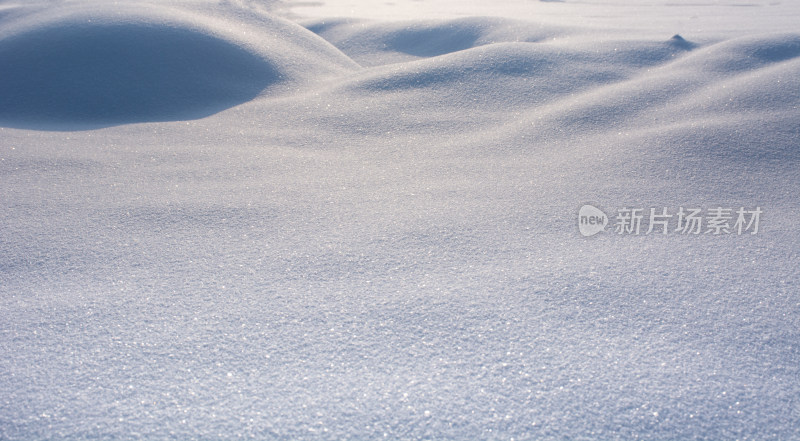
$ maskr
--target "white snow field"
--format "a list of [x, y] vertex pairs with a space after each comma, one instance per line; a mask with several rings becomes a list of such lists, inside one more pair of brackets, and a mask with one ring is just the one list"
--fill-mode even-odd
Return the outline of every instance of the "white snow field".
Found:
[[[0, 1], [0, 440], [196, 439], [312, 440], [799, 440], [800, 425], [800, 2], [790, 0], [530, 1], [465, 2], [429, 0], [287, 2], [238, 0], [106, 1]], [[607, 221], [606, 230], [587, 238], [578, 217], [583, 207]], [[626, 214], [643, 215], [639, 235]]]

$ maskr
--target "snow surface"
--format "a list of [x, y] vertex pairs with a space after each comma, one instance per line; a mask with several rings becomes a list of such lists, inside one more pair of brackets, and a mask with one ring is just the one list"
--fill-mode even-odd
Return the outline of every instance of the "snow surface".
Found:
[[[632, 5], [598, 0], [465, 2], [400, 0], [380, 4], [359, 0], [308, 2], [177, 0], [157, 2], [0, 1], [0, 439], [395, 439], [800, 440], [800, 199], [800, 3], [789, 1], [642, 1]], [[619, 235], [610, 230], [588, 239], [578, 234], [577, 210], [587, 202], [612, 212], [621, 207], [763, 208], [758, 235]]]

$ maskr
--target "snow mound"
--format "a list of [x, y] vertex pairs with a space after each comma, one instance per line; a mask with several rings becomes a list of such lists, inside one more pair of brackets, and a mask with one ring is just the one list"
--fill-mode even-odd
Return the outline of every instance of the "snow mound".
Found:
[[322, 40], [298, 26], [263, 16], [259, 17], [260, 28], [249, 29], [238, 24], [229, 27], [224, 19], [211, 18], [195, 11], [142, 6], [110, 9], [98, 4], [90, 8], [75, 6], [27, 11], [5, 25], [6, 29], [0, 36], [0, 124], [15, 127], [103, 126], [137, 122], [184, 120], [201, 118], [250, 100], [264, 93], [277, 93], [289, 86], [314, 79], [309, 75], [323, 76], [352, 66], [352, 62]]
[[772, 34], [734, 38], [708, 47], [703, 50], [696, 51], [693, 56], [686, 59], [685, 63], [711, 74], [733, 74], [769, 66], [778, 63], [789, 61], [800, 56], [800, 34], [775, 33]]
[[537, 26], [509, 19], [485, 17], [470, 17], [448, 20], [417, 20], [398, 22], [375, 22], [343, 19], [310, 21], [304, 24], [310, 30], [324, 38], [361, 64], [369, 66], [410, 61], [421, 58], [435, 57], [494, 43], [513, 42], [537, 42], [564, 34], [565, 30], [559, 27], [541, 25]]
[[184, 29], [174, 29], [138, 24], [112, 24], [114, 25], [59, 26], [26, 35], [5, 44], [0, 51], [2, 58], [0, 93], [5, 99], [0, 111], [0, 117], [34, 122], [49, 121], [110, 123], [188, 119], [202, 117], [251, 99], [282, 79], [277, 67], [230, 43]]
[[[569, 135], [571, 129], [610, 130], [647, 109], [676, 98], [682, 86], [693, 82], [681, 71], [668, 67], [693, 53], [695, 46], [677, 45], [666, 36], [660, 39], [592, 41], [575, 37], [565, 44], [560, 41], [500, 41], [442, 55], [371, 67], [348, 77], [315, 98], [316, 102], [302, 104], [330, 110], [319, 115], [305, 115], [306, 119], [317, 121], [317, 125], [330, 125], [330, 130], [338, 132], [347, 131], [340, 123], [342, 114], [350, 121], [370, 121], [351, 127], [359, 133], [368, 132], [380, 133], [386, 123], [379, 115], [397, 115], [391, 121], [392, 129], [435, 131], [440, 134], [444, 130], [442, 121], [432, 121], [430, 112], [441, 112], [455, 133], [480, 132], [478, 139], [508, 132], [541, 138]], [[506, 148], [515, 148], [519, 141], [509, 141]], [[511, 118], [502, 117], [504, 112], [514, 112]], [[507, 29], [505, 35], [514, 34]]]

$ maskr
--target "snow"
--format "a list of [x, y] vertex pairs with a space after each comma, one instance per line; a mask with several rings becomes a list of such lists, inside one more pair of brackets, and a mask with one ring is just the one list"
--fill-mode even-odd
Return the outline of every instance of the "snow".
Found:
[[[800, 240], [796, 234], [800, 163], [800, 7], [790, 1], [641, 2], [504, 0], [496, 2], [403, 1], [381, 4], [352, 0], [295, 3], [197, 0], [100, 2], [99, 1], [0, 2], [0, 439], [649, 439], [800, 439]], [[614, 216], [622, 207], [678, 211], [679, 207], [763, 209], [758, 234], [616, 234]], [[584, 238], [577, 229], [579, 208], [588, 204], [610, 215], [607, 231]]]

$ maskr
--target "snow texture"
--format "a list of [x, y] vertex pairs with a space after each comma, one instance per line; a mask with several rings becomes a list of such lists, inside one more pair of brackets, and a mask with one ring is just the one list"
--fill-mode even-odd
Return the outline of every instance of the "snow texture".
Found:
[[[632, 6], [598, 0], [463, 2], [422, 0], [379, 4], [358, 0], [287, 3], [249, 0], [0, 2], [0, 440], [87, 439], [283, 439], [800, 440], [800, 197], [800, 5], [789, 1], [640, 2]], [[611, 229], [587, 239], [578, 233], [578, 209], [589, 203], [612, 215], [621, 207], [762, 208], [759, 234], [617, 234]]]

